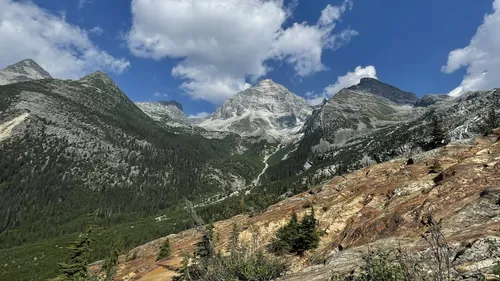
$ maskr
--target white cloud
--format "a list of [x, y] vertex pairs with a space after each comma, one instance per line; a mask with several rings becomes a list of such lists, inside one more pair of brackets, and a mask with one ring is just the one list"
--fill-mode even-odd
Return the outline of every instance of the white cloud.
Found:
[[333, 23], [338, 20], [340, 20], [342, 14], [347, 10], [351, 10], [353, 6], [353, 2], [349, 0], [345, 0], [341, 6], [331, 6], [330, 4], [321, 12], [321, 16], [318, 22], [319, 25], [323, 26], [327, 26]]
[[30, 2], [14, 2], [10, 0], [0, 0], [0, 68], [27, 58], [33, 59], [55, 77], [75, 79], [98, 69], [117, 73], [121, 73], [130, 66], [130, 62], [122, 58], [118, 59], [101, 50], [91, 42], [86, 31], [74, 25], [69, 24], [63, 16], [50, 13]]
[[202, 112], [194, 114], [188, 116], [188, 118], [204, 118], [210, 115], [210, 113], [206, 112]]
[[133, 24], [126, 37], [128, 47], [134, 55], [159, 60], [166, 57], [182, 59], [172, 70], [172, 75], [185, 80], [181, 87], [194, 99], [203, 99], [216, 103], [221, 103], [234, 94], [250, 86], [246, 81], [255, 81], [270, 71], [269, 61], [283, 61], [291, 65], [299, 76], [305, 76], [325, 69], [321, 61], [322, 52], [326, 49], [333, 49], [347, 42], [356, 32], [352, 30], [338, 34], [333, 33], [336, 21], [340, 20], [341, 15], [352, 8], [352, 2], [347, 0], [339, 7], [327, 6], [316, 24], [294, 23], [288, 28], [284, 28], [285, 21], [291, 18], [296, 1], [285, 7], [282, 0], [137, 0], [132, 0]]
[[500, 87], [500, 0], [493, 1], [493, 13], [485, 16], [484, 21], [471, 40], [468, 46], [454, 50], [449, 53], [447, 64], [441, 68], [444, 73], [452, 73], [464, 67], [468, 70], [460, 85], [448, 94], [452, 96], [459, 96], [467, 91], [482, 90]]
[[153, 96], [158, 97], [168, 97], [168, 94], [164, 93], [161, 93], [157, 91], [153, 94]]
[[89, 30], [90, 33], [93, 33], [97, 35], [102, 35], [104, 31], [102, 27], [100, 26], [96, 26]]
[[308, 96], [307, 102], [312, 105], [317, 105], [321, 103], [325, 98], [327, 99], [331, 97], [343, 89], [359, 84], [362, 78], [373, 78], [377, 79], [376, 72], [376, 68], [370, 64], [369, 66], [363, 67], [359, 66], [355, 68], [354, 72], [349, 72], [345, 75], [338, 77], [336, 82], [324, 88], [323, 93], [319, 94], [311, 94], [311, 92], [306, 93], [306, 96]]

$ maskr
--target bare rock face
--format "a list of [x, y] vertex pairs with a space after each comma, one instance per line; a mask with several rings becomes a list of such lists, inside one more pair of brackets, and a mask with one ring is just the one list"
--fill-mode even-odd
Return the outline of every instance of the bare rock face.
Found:
[[39, 79], [52, 79], [51, 75], [41, 67], [34, 61], [30, 59], [25, 59], [15, 64], [11, 65], [0, 71], [0, 85], [3, 85]]
[[[308, 206], [314, 206], [320, 229], [324, 231], [318, 249], [306, 253], [304, 257], [286, 256], [292, 265], [290, 271], [282, 280], [328, 280], [332, 271], [348, 272], [360, 266], [363, 255], [376, 249], [393, 249], [398, 246], [406, 249], [412, 256], [432, 259], [428, 242], [424, 239], [431, 229], [439, 227], [448, 245], [452, 275], [463, 280], [474, 280], [492, 272], [492, 268], [500, 258], [500, 207], [498, 203], [498, 187], [500, 183], [500, 142], [491, 141], [500, 135], [494, 134], [494, 138], [484, 136], [469, 144], [465, 143], [449, 145], [421, 155], [414, 155], [414, 165], [406, 165], [406, 158], [371, 166], [331, 180], [312, 190], [284, 200], [270, 207], [264, 212], [256, 216], [241, 215], [228, 220], [215, 223], [215, 230], [219, 238], [216, 246], [220, 249], [226, 248], [233, 222], [243, 229], [239, 236], [242, 241], [257, 239], [257, 244], [264, 248], [268, 245], [278, 229], [287, 222], [293, 211], [300, 217], [309, 212]], [[174, 255], [166, 261], [154, 262], [162, 240], [158, 240], [131, 250], [141, 257], [134, 261], [122, 261], [116, 280], [161, 280], [180, 266], [182, 253], [192, 251], [200, 236], [193, 229], [169, 236]], [[437, 184], [432, 180], [436, 175], [428, 172], [436, 162], [446, 176]], [[319, 256], [325, 261], [321, 264], [312, 264]]]
[[184, 112], [181, 104], [176, 101], [170, 101], [148, 102], [136, 102], [135, 104], [148, 115], [156, 121], [167, 122], [188, 123], [188, 119]]
[[276, 83], [269, 79], [260, 82], [256, 85], [235, 95], [218, 108], [215, 113], [210, 116], [197, 125], [212, 130], [231, 131], [245, 136], [254, 135], [268, 134], [276, 136], [284, 136], [295, 133], [299, 130], [311, 113], [312, 109], [303, 98], [297, 96], [289, 91], [283, 86]]

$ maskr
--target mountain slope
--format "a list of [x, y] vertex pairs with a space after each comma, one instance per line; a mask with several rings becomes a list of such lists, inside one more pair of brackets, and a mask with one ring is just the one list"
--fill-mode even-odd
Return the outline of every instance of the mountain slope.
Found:
[[[500, 89], [472, 92], [458, 98], [437, 98], [440, 102], [431, 102], [425, 107], [411, 107], [407, 104], [413, 101], [412, 95], [402, 91], [395, 91], [392, 86], [389, 94], [380, 92], [370, 93], [358, 86], [341, 91], [315, 111], [302, 129], [304, 136], [299, 142], [283, 149], [289, 152], [284, 160], [270, 167], [266, 172], [266, 178], [271, 181], [277, 181], [292, 177], [301, 185], [305, 182], [317, 182], [343, 172], [359, 168], [371, 163], [386, 161], [394, 157], [422, 150], [430, 140], [433, 129], [432, 124], [436, 120], [450, 140], [460, 140], [473, 137], [484, 132], [490, 110], [498, 111], [496, 104], [500, 104]], [[371, 79], [370, 88], [385, 88], [384, 84]], [[374, 87], [373, 83], [379, 83], [382, 87]], [[396, 100], [399, 104], [392, 102]]]
[[[217, 249], [222, 250], [228, 247], [234, 223], [240, 228], [239, 240], [266, 250], [278, 229], [289, 221], [292, 211], [300, 217], [310, 212], [310, 206], [314, 207], [319, 229], [323, 231], [318, 249], [308, 251], [302, 256], [284, 255], [285, 259], [292, 265], [292, 270], [279, 280], [329, 280], [333, 271], [347, 273], [362, 265], [362, 254], [379, 249], [391, 250], [404, 249], [432, 260], [427, 250], [429, 246], [424, 237], [433, 224], [438, 222], [449, 246], [453, 280], [476, 280], [472, 275], [491, 271], [500, 255], [500, 248], [487, 246], [500, 244], [499, 228], [500, 224], [500, 189], [490, 187], [500, 185], [500, 141], [500, 130], [492, 135], [465, 143], [459, 143], [415, 156], [415, 164], [406, 165], [407, 158], [371, 166], [352, 173], [337, 177], [309, 190], [270, 206], [266, 211], [252, 216], [244, 214], [214, 224]], [[133, 249], [121, 258], [116, 280], [167, 280], [177, 274], [175, 270], [181, 267], [184, 255], [193, 253], [201, 235], [195, 228], [168, 236], [172, 250], [171, 257], [156, 262], [157, 254], [166, 237], [151, 242]], [[441, 167], [439, 172], [432, 171], [433, 166]], [[100, 267], [98, 262], [93, 269]]]
[[282, 86], [269, 79], [260, 82], [256, 85], [233, 96], [221, 106], [210, 116], [197, 125], [210, 130], [216, 130], [229, 131], [240, 134], [244, 136], [268, 134], [276, 137], [286, 136], [299, 130], [312, 111], [312, 108], [306, 103], [304, 99], [295, 95]]
[[212, 195], [234, 191], [254, 179], [260, 171], [258, 167], [246, 164], [246, 159], [232, 157], [237, 154], [240, 139], [232, 135], [219, 139], [207, 139], [197, 135], [186, 135], [171, 131], [142, 112], [117, 86], [108, 76], [101, 72], [96, 72], [77, 81], [45, 80], [36, 80], [0, 86], [0, 171], [0, 213], [5, 214], [0, 220], [0, 247], [19, 245], [27, 241], [18, 235], [20, 228], [30, 240], [51, 237], [56, 233], [69, 233], [79, 228], [73, 221], [97, 209], [99, 216], [111, 222], [124, 220], [124, 216], [129, 215], [126, 221], [154, 214], [163, 209], [178, 205], [183, 197], [201, 201]]
[[34, 61], [30, 59], [26, 59], [15, 64], [11, 65], [0, 71], [0, 85], [4, 85], [9, 84], [26, 81], [32, 80], [45, 79], [50, 79], [52, 78], [49, 73], [42, 68]]

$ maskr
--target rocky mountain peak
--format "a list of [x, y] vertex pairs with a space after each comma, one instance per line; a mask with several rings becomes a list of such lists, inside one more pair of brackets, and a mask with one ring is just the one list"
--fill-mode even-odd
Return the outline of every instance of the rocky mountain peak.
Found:
[[373, 94], [387, 99], [399, 105], [414, 105], [418, 101], [418, 97], [413, 93], [404, 91], [398, 88], [380, 81], [376, 79], [372, 78], [362, 78], [359, 84], [346, 89], [358, 92], [363, 92]]
[[90, 74], [89, 74], [81, 79], [82, 80], [110, 80], [112, 81], [111, 77], [105, 73], [99, 70], [94, 72]]
[[33, 60], [31, 59], [26, 59], [21, 61], [14, 64], [8, 66], [4, 69], [0, 71], [0, 85], [12, 84], [15, 83], [33, 80], [46, 79], [52, 79], [51, 75]]
[[174, 100], [169, 100], [171, 101], [161, 101], [157, 102], [161, 105], [166, 106], [174, 106], [178, 108], [179, 110], [183, 111], [183, 107], [182, 104]]
[[52, 78], [50, 74], [34, 61], [35, 60], [30, 59], [26, 59], [19, 62], [9, 66], [5, 68], [5, 70], [32, 77], [41, 77], [38, 79], [47, 79]]
[[301, 126], [310, 115], [313, 109], [308, 105], [304, 99], [294, 94], [283, 86], [269, 79], [266, 79], [259, 82], [254, 86], [236, 94], [219, 107], [214, 114], [198, 125], [208, 130], [229, 131], [244, 135], [249, 135], [273, 132], [273, 134], [280, 134], [293, 128]]
[[267, 78], [269, 79], [264, 79], [258, 82], [254, 87], [267, 87], [271, 86], [280, 85], [278, 84], [271, 79]]
[[109, 75], [99, 70], [85, 76], [79, 80], [80, 82], [92, 85], [98, 87], [103, 86], [107, 86], [115, 88], [115, 89], [119, 89], [115, 82], [112, 79]]

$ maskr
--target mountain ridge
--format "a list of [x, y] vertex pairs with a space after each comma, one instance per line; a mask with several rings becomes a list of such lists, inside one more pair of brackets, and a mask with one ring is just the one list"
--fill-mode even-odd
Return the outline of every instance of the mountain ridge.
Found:
[[368, 92], [372, 94], [380, 96], [388, 99], [396, 104], [401, 105], [413, 105], [420, 99], [414, 93], [403, 91], [396, 87], [383, 82], [377, 79], [371, 78], [362, 78], [358, 84], [347, 88], [348, 89], [354, 91]]

